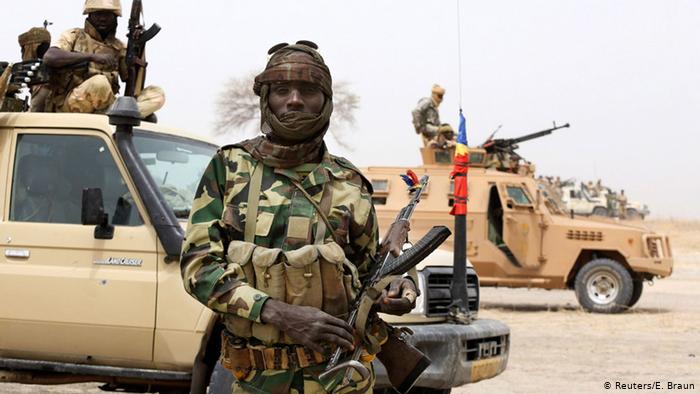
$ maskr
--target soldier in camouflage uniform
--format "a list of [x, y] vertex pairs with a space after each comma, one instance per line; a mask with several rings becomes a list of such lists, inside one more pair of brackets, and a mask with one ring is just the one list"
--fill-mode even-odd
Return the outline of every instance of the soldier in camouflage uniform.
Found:
[[[84, 14], [88, 15], [84, 28], [76, 28], [65, 31], [44, 55], [44, 63], [52, 69], [52, 77], [49, 85], [50, 91], [45, 110], [51, 112], [104, 113], [114, 101], [120, 89], [119, 80], [127, 80], [126, 53], [125, 44], [116, 37], [117, 19], [122, 13], [119, 0], [85, 0]], [[142, 118], [147, 118], [164, 105], [165, 95], [160, 87], [150, 86], [143, 89], [137, 98], [137, 102]]]
[[[333, 108], [330, 72], [312, 42], [301, 41], [294, 45], [281, 44], [270, 49], [271, 57], [265, 70], [255, 78], [254, 91], [260, 98], [262, 136], [220, 148], [205, 171], [194, 200], [182, 252], [181, 266], [185, 289], [195, 298], [222, 316], [225, 325], [221, 363], [235, 376], [234, 393], [275, 393], [372, 392], [373, 376], [355, 385], [338, 386], [338, 377], [329, 382], [320, 382], [318, 378], [335, 348], [352, 349], [359, 344], [353, 337], [354, 329], [345, 322], [350, 302], [371, 266], [378, 247], [377, 221], [371, 198], [371, 184], [348, 160], [329, 154], [323, 141]], [[394, 280], [378, 304], [378, 310], [400, 315], [409, 312], [415, 304], [416, 288], [409, 278]], [[406, 235], [407, 223], [392, 226], [383, 246], [396, 254]], [[377, 344], [384, 338], [384, 326], [378, 325], [369, 330]], [[371, 362], [377, 349], [371, 349], [363, 354], [362, 363], [371, 370]]]
[[423, 140], [424, 146], [442, 149], [447, 149], [455, 146], [454, 131], [449, 124], [441, 124], [439, 116], [438, 108], [442, 101], [446, 90], [440, 86], [436, 84], [432, 86], [431, 97], [427, 97], [420, 99], [415, 109], [412, 111], [413, 123], [416, 133], [421, 135]]

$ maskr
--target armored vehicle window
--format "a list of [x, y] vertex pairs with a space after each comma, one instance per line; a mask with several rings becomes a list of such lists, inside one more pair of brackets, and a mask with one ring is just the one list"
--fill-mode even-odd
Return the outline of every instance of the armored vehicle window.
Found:
[[484, 159], [484, 154], [480, 152], [470, 152], [469, 155], [469, 163], [472, 164], [482, 164], [482, 163]]
[[516, 204], [521, 205], [533, 205], [530, 199], [527, 195], [522, 187], [514, 186], [507, 186], [506, 188], [508, 197], [512, 199]]
[[374, 205], [386, 205], [387, 199], [389, 192], [389, 179], [372, 179], [371, 182], [374, 193], [373, 192], [372, 200]]
[[388, 183], [389, 183], [387, 179], [372, 179], [371, 181], [372, 187], [375, 193], [388, 193]]
[[83, 188], [101, 188], [105, 210], [112, 224], [133, 226], [143, 224], [131, 195], [104, 141], [99, 138], [90, 136], [25, 134], [19, 136], [15, 155], [10, 214], [11, 221], [75, 224], [81, 224], [81, 214], [82, 192]]

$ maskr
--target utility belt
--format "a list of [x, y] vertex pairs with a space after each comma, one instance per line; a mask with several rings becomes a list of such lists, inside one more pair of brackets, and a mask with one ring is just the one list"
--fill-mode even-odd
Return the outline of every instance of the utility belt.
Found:
[[252, 369], [263, 370], [284, 370], [304, 368], [326, 363], [335, 349], [335, 345], [329, 347], [325, 355], [301, 345], [278, 345], [274, 346], [252, 345], [247, 339], [234, 336], [223, 329], [222, 334], [222, 344], [221, 359], [223, 367], [229, 370], [239, 379], [245, 378]]

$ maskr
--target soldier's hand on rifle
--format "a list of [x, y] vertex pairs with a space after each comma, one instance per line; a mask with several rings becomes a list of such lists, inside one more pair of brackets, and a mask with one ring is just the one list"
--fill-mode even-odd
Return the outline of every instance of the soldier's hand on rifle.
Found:
[[111, 68], [116, 68], [117, 66], [117, 58], [111, 54], [108, 54], [105, 53], [101, 54], [93, 54], [92, 58], [91, 60], [96, 63], [102, 64]]
[[406, 220], [401, 220], [393, 223], [385, 235], [380, 250], [380, 254], [384, 255], [389, 252], [395, 257], [399, 256], [402, 250], [403, 245], [406, 243], [407, 235], [410, 230], [410, 223]]
[[382, 294], [377, 301], [377, 304], [379, 312], [395, 315], [402, 315], [411, 311], [415, 306], [417, 295], [417, 291], [414, 282], [408, 278], [400, 278], [392, 281], [388, 287], [388, 290], [384, 290]]
[[292, 305], [273, 299], [268, 299], [264, 304], [261, 314], [261, 322], [273, 325], [282, 331], [296, 343], [300, 344], [320, 353], [325, 353], [322, 344], [327, 343], [334, 344], [350, 351], [354, 350], [353, 341], [353, 330], [349, 324], [343, 320], [332, 316], [314, 307]]

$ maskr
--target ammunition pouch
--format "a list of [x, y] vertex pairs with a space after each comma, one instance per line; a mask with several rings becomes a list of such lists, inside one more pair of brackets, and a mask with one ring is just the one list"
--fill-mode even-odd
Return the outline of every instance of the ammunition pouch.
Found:
[[[242, 241], [231, 241], [227, 255], [228, 263], [244, 273], [247, 282], [254, 287], [266, 293], [272, 298], [293, 305], [312, 306], [341, 319], [347, 319], [349, 306], [360, 287], [359, 276], [354, 266], [347, 261], [341, 247], [333, 242], [321, 245], [307, 245], [292, 251], [284, 251], [278, 248], [259, 247], [251, 243]], [[266, 324], [256, 323], [247, 319], [227, 314], [224, 319], [227, 330], [237, 337], [247, 338], [255, 337], [267, 345], [281, 343], [292, 344], [291, 339], [282, 334], [276, 327]]]
[[233, 336], [222, 330], [222, 343], [221, 358], [222, 366], [230, 371], [239, 379], [245, 378], [251, 370], [283, 370], [305, 368], [322, 364], [328, 360], [334, 348], [329, 346], [327, 354], [322, 354], [300, 345], [280, 345], [276, 346], [252, 345], [249, 340]]

